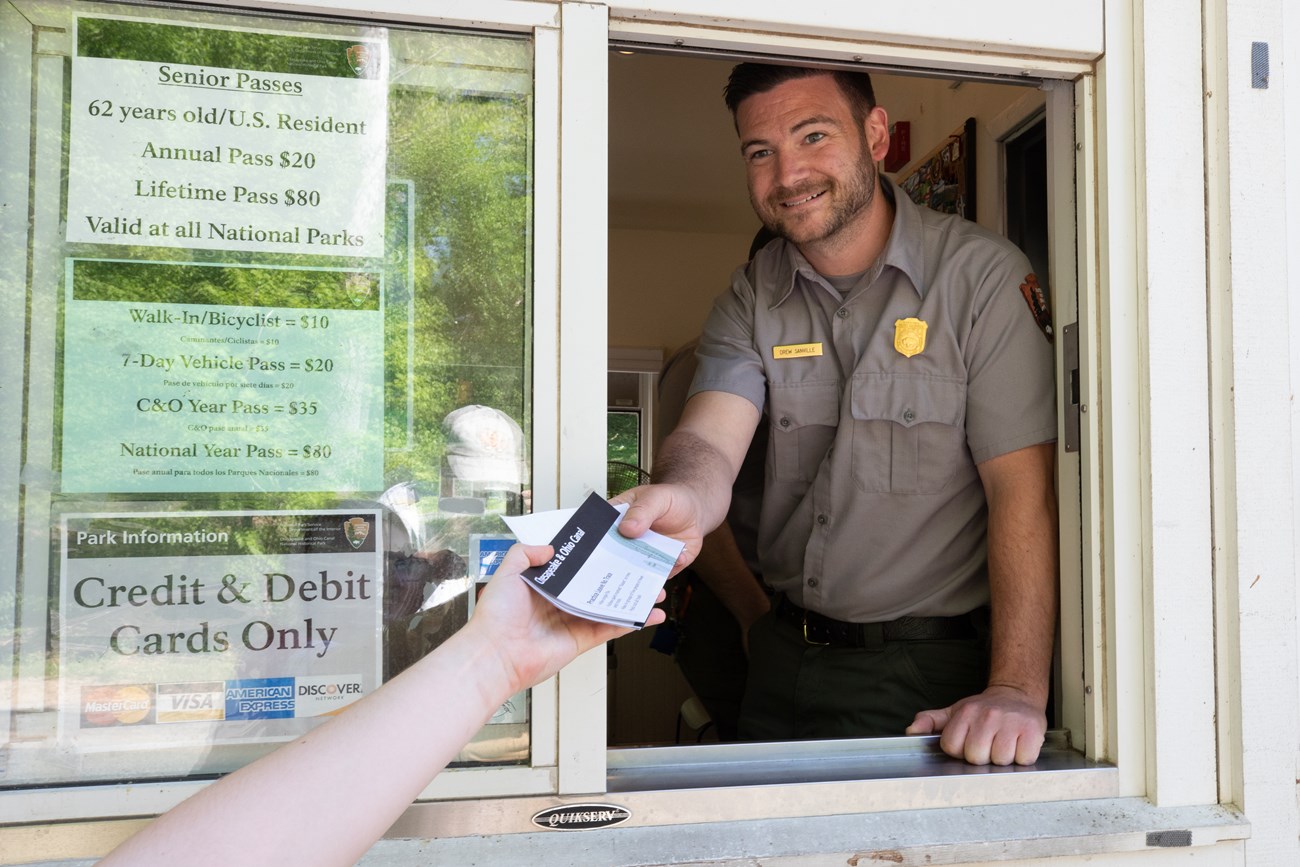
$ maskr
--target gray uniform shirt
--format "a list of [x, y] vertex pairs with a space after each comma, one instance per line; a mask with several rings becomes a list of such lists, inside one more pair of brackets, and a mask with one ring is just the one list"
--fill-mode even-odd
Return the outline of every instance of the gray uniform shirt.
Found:
[[[773, 241], [733, 277], [732, 288], [715, 302], [698, 349], [699, 368], [691, 390], [732, 392], [767, 410], [769, 433], [758, 555], [766, 582], [803, 606], [846, 621], [875, 622], [907, 615], [955, 615], [989, 602], [986, 559], [987, 508], [976, 464], [1056, 437], [1052, 352], [1020, 290], [1032, 268], [1010, 242], [967, 221], [918, 207], [883, 181], [897, 211], [879, 269], [874, 268], [842, 296], [787, 241]], [[894, 345], [901, 330], [905, 349], [917, 346], [909, 318], [925, 323], [924, 347], [908, 357]]]

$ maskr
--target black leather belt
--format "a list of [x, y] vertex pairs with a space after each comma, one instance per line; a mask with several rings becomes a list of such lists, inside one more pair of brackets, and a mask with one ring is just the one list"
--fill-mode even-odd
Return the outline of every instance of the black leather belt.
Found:
[[806, 644], [814, 645], [861, 648], [878, 647], [888, 641], [961, 639], [973, 639], [980, 635], [975, 623], [975, 614], [986, 612], [984, 608], [962, 615], [944, 617], [906, 616], [890, 621], [871, 623], [857, 623], [838, 620], [796, 605], [783, 595], [778, 595], [775, 610], [778, 618], [799, 628]]

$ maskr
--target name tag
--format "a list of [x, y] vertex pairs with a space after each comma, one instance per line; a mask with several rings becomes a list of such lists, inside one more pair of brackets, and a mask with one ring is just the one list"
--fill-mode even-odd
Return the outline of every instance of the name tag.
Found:
[[772, 350], [773, 358], [777, 360], [804, 357], [817, 357], [823, 354], [821, 342], [800, 344], [774, 346]]

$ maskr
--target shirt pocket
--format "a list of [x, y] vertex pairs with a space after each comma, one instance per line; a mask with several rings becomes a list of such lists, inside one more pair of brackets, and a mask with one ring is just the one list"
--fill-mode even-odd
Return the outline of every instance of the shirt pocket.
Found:
[[851, 386], [853, 476], [858, 488], [866, 492], [905, 494], [938, 493], [948, 486], [964, 458], [966, 450], [964, 425], [966, 394], [965, 381], [949, 378], [881, 373], [854, 375]]
[[839, 420], [840, 384], [834, 381], [824, 382], [801, 382], [787, 385], [775, 383], [771, 385], [770, 442], [774, 479], [781, 481], [812, 482], [833, 442]]

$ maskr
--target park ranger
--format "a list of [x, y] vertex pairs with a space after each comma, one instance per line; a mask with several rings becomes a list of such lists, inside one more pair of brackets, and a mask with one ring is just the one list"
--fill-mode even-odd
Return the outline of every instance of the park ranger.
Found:
[[770, 433], [759, 539], [763, 577], [778, 593], [773, 610], [749, 628], [750, 672], [740, 723], [742, 738], [777, 739], [940, 733], [944, 751], [974, 763], [1033, 763], [1043, 742], [1056, 606], [1055, 419], [1050, 321], [1028, 259], [1006, 240], [957, 217], [918, 207], [880, 175], [875, 165], [889, 149], [888, 119], [864, 74], [744, 63], [733, 69], [726, 93], [740, 139], [752, 206], [765, 225], [779, 236], [738, 272], [710, 315], [698, 350], [699, 369], [681, 422], [659, 452], [654, 483], [621, 496], [633, 504], [621, 528], [631, 536], [651, 527], [687, 540], [687, 557], [726, 513], [728, 492], [764, 408]]

